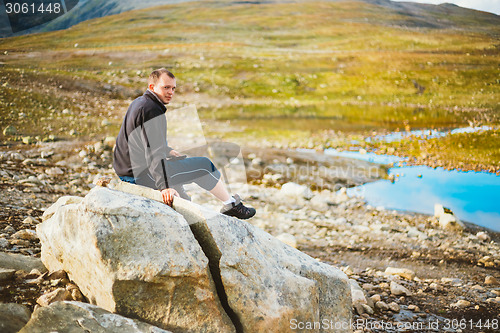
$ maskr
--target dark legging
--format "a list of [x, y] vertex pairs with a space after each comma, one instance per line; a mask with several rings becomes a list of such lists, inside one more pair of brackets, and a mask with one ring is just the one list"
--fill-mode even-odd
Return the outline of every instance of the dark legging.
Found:
[[[221, 177], [220, 173], [210, 159], [205, 157], [190, 157], [179, 160], [166, 160], [166, 168], [169, 188], [175, 188], [193, 182], [208, 191], [212, 190], [216, 185]], [[145, 173], [134, 179], [135, 183], [141, 185], [155, 189], [155, 181], [149, 173]]]

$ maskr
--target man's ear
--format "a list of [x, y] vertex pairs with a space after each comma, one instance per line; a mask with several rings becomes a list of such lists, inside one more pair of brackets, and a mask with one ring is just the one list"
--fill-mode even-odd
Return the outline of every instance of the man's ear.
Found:
[[154, 89], [154, 84], [149, 84], [148, 86], [149, 90], [154, 91], [154, 90], [153, 87]]

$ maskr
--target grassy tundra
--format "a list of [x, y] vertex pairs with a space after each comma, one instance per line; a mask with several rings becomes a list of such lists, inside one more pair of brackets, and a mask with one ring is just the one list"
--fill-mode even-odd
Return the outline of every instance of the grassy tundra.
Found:
[[[425, 6], [417, 13], [410, 13], [384, 6], [355, 1], [252, 4], [227, 1], [205, 1], [164, 6], [133, 11], [83, 22], [66, 30], [0, 39], [0, 119], [2, 130], [9, 125], [16, 127], [17, 135], [0, 137], [6, 145], [28, 135], [43, 140], [49, 133], [63, 139], [70, 137], [95, 138], [116, 134], [128, 103], [145, 88], [145, 78], [152, 68], [167, 66], [177, 75], [179, 88], [176, 107], [189, 102], [196, 104], [207, 135], [235, 141], [317, 147], [344, 147], [352, 144], [352, 138], [361, 138], [368, 135], [412, 128], [449, 128], [473, 125], [497, 126], [500, 122], [500, 16], [463, 9], [451, 5]], [[498, 131], [491, 133], [479, 133], [476, 140], [457, 146], [452, 139], [439, 139], [430, 143], [422, 142], [417, 150], [411, 142], [398, 144], [396, 148], [410, 155], [421, 156], [424, 149], [432, 157], [432, 147], [451, 153], [442, 157], [456, 165], [474, 158], [491, 171], [500, 170], [500, 149], [498, 145]]]

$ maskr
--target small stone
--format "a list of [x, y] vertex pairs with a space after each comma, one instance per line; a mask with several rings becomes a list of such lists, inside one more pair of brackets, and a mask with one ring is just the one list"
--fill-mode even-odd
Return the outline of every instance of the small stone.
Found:
[[485, 232], [481, 232], [483, 231], [476, 233], [476, 237], [480, 240], [484, 242], [489, 242], [491, 241], [491, 237]]
[[409, 269], [401, 268], [386, 267], [385, 274], [394, 275], [396, 275], [404, 278], [409, 280], [413, 280], [415, 277], [415, 272]]
[[29, 247], [30, 245], [29, 241], [20, 239], [15, 239], [10, 241], [10, 244], [25, 247]]
[[370, 315], [373, 315], [374, 313], [374, 311], [369, 305], [365, 304], [361, 304], [362, 309], [363, 307], [364, 312]]
[[64, 174], [64, 172], [61, 168], [57, 167], [53, 167], [45, 170], [45, 173], [52, 176], [56, 176]]
[[388, 304], [389, 309], [392, 311], [397, 313], [400, 312], [400, 307], [396, 302], [392, 302]]
[[489, 298], [485, 301], [487, 302], [491, 302], [498, 303], [500, 304], [500, 297], [495, 297], [497, 298]]
[[0, 268], [0, 281], [5, 281], [10, 280], [13, 278], [16, 271], [15, 269], [10, 269]]
[[479, 285], [475, 285], [470, 288], [473, 290], [477, 290], [475, 291], [483, 292], [485, 291], [484, 287], [483, 287]]
[[400, 285], [393, 281], [392, 280], [390, 286], [391, 294], [392, 294], [396, 296], [403, 295], [407, 296], [411, 296], [413, 294], [408, 289], [403, 286]]
[[376, 288], [375, 287], [374, 285], [369, 283], [366, 283], [362, 285], [362, 287], [364, 290], [369, 292], [370, 291]]
[[5, 128], [4, 127], [3, 134], [5, 136], [12, 136], [17, 135], [17, 129], [15, 127], [10, 125]]
[[375, 307], [380, 310], [385, 311], [389, 310], [389, 306], [384, 302], [383, 301], [379, 301], [375, 303]]
[[377, 294], [374, 295], [370, 297], [373, 302], [375, 303], [381, 301], [381, 296]]
[[491, 276], [486, 276], [485, 280], [485, 284], [490, 285], [496, 285], [498, 284], [498, 280], [495, 277]]
[[25, 144], [30, 144], [34, 143], [34, 139], [32, 137], [28, 136], [24, 136], [23, 138], [22, 136], [22, 142]]
[[41, 296], [37, 299], [37, 303], [42, 306], [47, 306], [54, 302], [59, 301], [69, 301], [73, 300], [72, 297], [71, 293], [67, 290], [63, 288], [59, 288], [49, 293], [45, 294]]
[[59, 280], [66, 279], [68, 278], [67, 273], [63, 270], [59, 270], [57, 271], [51, 272], [47, 277], [48, 280]]
[[38, 238], [35, 231], [27, 229], [23, 229], [25, 230], [21, 230], [12, 235], [13, 238], [27, 240], [34, 240], [38, 239]]
[[15, 233], [16, 231], [13, 227], [9, 225], [10, 226], [5, 227], [4, 230], [5, 232], [10, 233]]
[[391, 286], [388, 284], [389, 283], [383, 282], [379, 284], [379, 287], [382, 289], [387, 289]]
[[38, 223], [33, 217], [29, 216], [23, 220], [23, 224], [27, 224], [34, 225], [38, 224]]
[[408, 310], [415, 312], [420, 312], [420, 308], [418, 306], [414, 305], [409, 305], [408, 308]]
[[471, 304], [471, 302], [464, 300], [458, 300], [457, 302], [450, 305], [451, 307], [464, 308], [469, 307]]
[[0, 238], [0, 248], [4, 249], [8, 247], [10, 243], [9, 242], [6, 238]]

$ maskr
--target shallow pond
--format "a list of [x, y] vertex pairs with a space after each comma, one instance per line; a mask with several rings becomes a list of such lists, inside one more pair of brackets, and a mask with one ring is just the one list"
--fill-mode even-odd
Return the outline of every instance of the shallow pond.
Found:
[[[393, 209], [411, 211], [428, 214], [434, 214], [434, 204], [439, 203], [451, 209], [459, 219], [498, 231], [500, 231], [500, 177], [490, 173], [480, 172], [474, 172], [450, 171], [439, 168], [434, 169], [426, 166], [406, 166], [389, 168], [389, 174], [395, 176], [395, 181], [382, 180], [349, 189], [347, 194], [362, 196], [373, 206], [382, 206], [388, 209]], [[326, 154], [338, 156], [342, 156], [366, 160], [376, 163], [387, 163], [403, 161], [397, 157], [370, 153], [362, 154], [358, 152], [338, 152], [334, 150], [326, 150]]]

